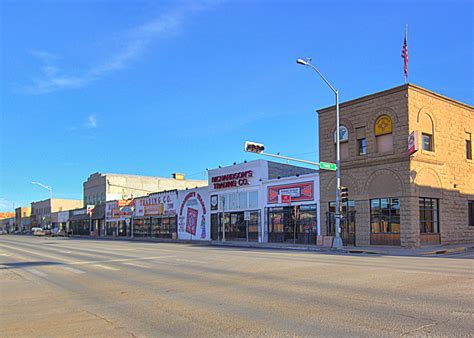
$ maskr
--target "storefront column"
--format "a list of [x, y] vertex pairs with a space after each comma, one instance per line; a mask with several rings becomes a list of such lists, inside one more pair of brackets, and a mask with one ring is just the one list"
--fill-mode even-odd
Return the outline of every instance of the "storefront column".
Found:
[[356, 209], [355, 220], [356, 225], [355, 227], [356, 233], [355, 238], [356, 236], [356, 246], [366, 246], [370, 245], [370, 202], [366, 200], [355, 200], [355, 211]]
[[419, 215], [419, 196], [409, 196], [400, 198], [400, 234], [401, 246], [409, 247], [418, 246], [420, 245]]

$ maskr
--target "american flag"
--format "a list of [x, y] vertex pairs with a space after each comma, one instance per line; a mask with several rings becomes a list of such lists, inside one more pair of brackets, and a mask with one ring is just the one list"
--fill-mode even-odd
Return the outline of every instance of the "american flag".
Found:
[[407, 35], [407, 25], [406, 27], [404, 40], [401, 57], [404, 59], [404, 68], [405, 82], [407, 82], [408, 74], [408, 54]]

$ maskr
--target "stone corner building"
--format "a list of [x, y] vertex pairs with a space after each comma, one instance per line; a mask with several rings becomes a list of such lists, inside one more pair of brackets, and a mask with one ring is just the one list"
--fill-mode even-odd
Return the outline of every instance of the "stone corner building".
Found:
[[[342, 211], [344, 215], [341, 235], [346, 245], [391, 245], [412, 246], [469, 242], [474, 242], [474, 163], [473, 158], [474, 110], [472, 106], [454, 100], [412, 84], [407, 84], [340, 104], [341, 146], [341, 185], [349, 188], [349, 201], [344, 204]], [[336, 157], [335, 134], [336, 125], [335, 105], [318, 111], [319, 115], [319, 152], [321, 161], [334, 162]], [[320, 170], [320, 190], [322, 234], [334, 234], [335, 172]]]

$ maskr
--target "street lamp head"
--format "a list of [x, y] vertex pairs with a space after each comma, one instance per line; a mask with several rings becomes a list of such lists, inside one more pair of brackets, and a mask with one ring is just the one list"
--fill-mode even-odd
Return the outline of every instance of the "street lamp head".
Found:
[[308, 62], [300, 58], [296, 60], [296, 64], [297, 62], [298, 64], [308, 66]]

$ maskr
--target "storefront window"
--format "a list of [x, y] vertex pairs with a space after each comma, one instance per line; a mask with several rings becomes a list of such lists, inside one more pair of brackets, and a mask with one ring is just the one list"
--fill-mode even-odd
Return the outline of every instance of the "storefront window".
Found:
[[116, 231], [117, 223], [116, 221], [111, 221], [113, 222], [108, 221], [107, 223], [106, 221], [106, 236], [114, 236], [116, 235]]
[[370, 201], [371, 213], [371, 233], [400, 233], [400, 202], [399, 198], [382, 198], [380, 199], [373, 199]]
[[296, 206], [274, 207], [268, 209], [269, 238], [269, 242], [290, 242], [304, 244], [315, 244], [315, 242], [317, 231], [317, 206], [315, 205]]
[[239, 192], [239, 209], [246, 209], [248, 208], [247, 203], [247, 194], [249, 194], [245, 191], [246, 192]]
[[133, 222], [133, 233], [134, 237], [146, 237], [150, 236], [149, 231], [150, 230], [148, 226], [148, 223], [144, 221], [150, 219], [148, 218], [144, 219], [134, 219]]
[[258, 208], [258, 191], [250, 191], [249, 194], [249, 208], [251, 209]]
[[438, 210], [439, 200], [431, 198], [425, 198], [421, 197], [419, 200], [420, 228], [420, 233], [439, 233], [439, 215]]
[[[226, 240], [243, 241], [258, 241], [258, 235], [260, 224], [260, 210], [255, 210], [251, 211], [231, 212], [211, 214], [211, 240], [222, 240], [224, 236]], [[245, 215], [247, 212], [249, 216], [249, 220], [245, 220]], [[223, 225], [225, 230], [225, 234], [222, 233], [222, 229]]]
[[177, 232], [176, 215], [171, 217], [151, 217], [135, 218], [133, 221], [134, 227], [133, 231], [134, 233], [134, 237], [144, 237], [167, 238], [173, 238], [173, 234]]

